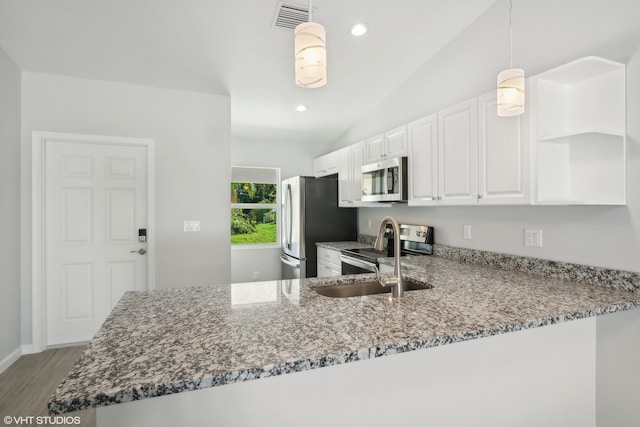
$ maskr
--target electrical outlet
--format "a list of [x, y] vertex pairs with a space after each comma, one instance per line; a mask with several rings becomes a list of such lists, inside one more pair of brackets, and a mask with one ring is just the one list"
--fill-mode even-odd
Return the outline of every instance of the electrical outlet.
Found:
[[200, 230], [200, 221], [196, 220], [185, 220], [184, 223], [184, 232], [199, 232]]
[[542, 229], [524, 229], [524, 245], [531, 247], [543, 247], [542, 240]]
[[471, 240], [472, 239], [471, 234], [471, 225], [464, 225], [463, 228], [463, 238], [467, 240]]

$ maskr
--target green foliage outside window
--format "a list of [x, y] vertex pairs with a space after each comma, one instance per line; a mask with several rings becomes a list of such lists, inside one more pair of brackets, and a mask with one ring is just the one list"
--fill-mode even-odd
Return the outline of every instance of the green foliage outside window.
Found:
[[[277, 242], [276, 212], [277, 194], [277, 184], [266, 184], [231, 182], [231, 244], [248, 244], [271, 243]], [[267, 205], [262, 207], [249, 208], [246, 204]]]
[[276, 204], [277, 190], [276, 184], [263, 184], [249, 183], [231, 182], [231, 203], [261, 203]]

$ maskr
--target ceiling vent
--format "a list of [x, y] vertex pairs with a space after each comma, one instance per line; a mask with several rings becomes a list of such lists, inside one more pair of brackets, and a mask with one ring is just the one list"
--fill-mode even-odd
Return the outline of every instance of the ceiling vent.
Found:
[[293, 30], [298, 24], [309, 21], [309, 11], [308, 6], [304, 6], [300, 5], [281, 2], [278, 3], [273, 22], [273, 26], [277, 28], [288, 29]]

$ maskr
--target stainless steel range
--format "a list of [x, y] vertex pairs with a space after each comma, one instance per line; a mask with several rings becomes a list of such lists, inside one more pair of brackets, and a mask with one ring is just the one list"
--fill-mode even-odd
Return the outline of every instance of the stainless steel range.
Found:
[[[395, 237], [389, 228], [386, 234], [388, 240], [386, 249], [382, 251], [378, 251], [373, 248], [353, 249], [345, 249], [341, 251], [341, 266], [343, 275], [352, 274], [359, 274], [375, 272], [375, 268], [378, 258], [389, 257], [393, 257], [393, 240]], [[400, 224], [401, 255], [431, 255], [434, 238], [434, 228], [429, 226], [420, 225]]]

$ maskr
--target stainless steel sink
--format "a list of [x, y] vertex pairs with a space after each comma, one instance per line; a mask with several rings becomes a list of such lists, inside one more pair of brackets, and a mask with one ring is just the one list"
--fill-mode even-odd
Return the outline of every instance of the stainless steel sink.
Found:
[[[392, 287], [384, 287], [376, 280], [369, 281], [361, 282], [351, 284], [343, 285], [317, 286], [311, 288], [321, 295], [334, 298], [340, 298], [378, 294], [391, 293]], [[404, 280], [405, 291], [422, 290], [431, 289], [432, 285], [418, 283], [405, 279]]]

